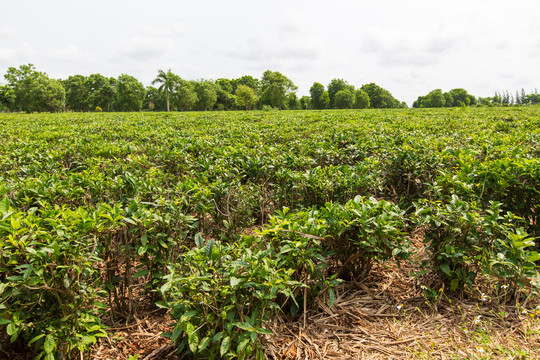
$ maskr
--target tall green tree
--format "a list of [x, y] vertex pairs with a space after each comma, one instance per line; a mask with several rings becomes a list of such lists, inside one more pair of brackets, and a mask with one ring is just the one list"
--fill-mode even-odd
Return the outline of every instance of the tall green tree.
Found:
[[365, 91], [361, 89], [357, 89], [354, 93], [355, 97], [354, 106], [352, 106], [356, 109], [360, 109], [369, 108], [370, 106], [370, 100], [368, 95]]
[[82, 75], [73, 75], [62, 81], [66, 94], [66, 106], [67, 110], [83, 112], [89, 110], [89, 94], [87, 88], [85, 84], [86, 77]]
[[15, 102], [15, 95], [14, 91], [10, 86], [6, 85], [2, 86], [0, 86], [0, 111], [3, 111], [8, 110], [8, 111], [12, 110]]
[[310, 89], [311, 105], [312, 109], [325, 109], [329, 107], [330, 99], [328, 93], [324, 87], [321, 83], [315, 82]]
[[31, 99], [29, 95], [30, 87], [31, 83], [37, 79], [42, 73], [38, 72], [33, 64], [24, 64], [19, 66], [19, 68], [9, 67], [4, 77], [7, 81], [7, 86], [12, 90], [11, 94], [13, 101], [11, 111], [27, 111], [31, 105]]
[[367, 93], [369, 97], [371, 107], [376, 108], [400, 108], [404, 106], [404, 104], [395, 99], [389, 91], [373, 83], [362, 85], [361, 89]]
[[112, 111], [117, 100], [117, 93], [116, 86], [118, 81], [114, 78], [108, 78], [100, 74], [92, 74], [85, 78], [84, 84], [87, 89], [90, 109], [94, 110], [98, 107], [106, 111]]
[[465, 89], [461, 88], [456, 88], [454, 89], [453, 89], [448, 92], [449, 96], [451, 96], [453, 100], [453, 105], [451, 105], [455, 107], [462, 106], [476, 105], [477, 101], [476, 97], [468, 93]]
[[216, 88], [217, 100], [215, 106], [216, 110], [230, 110], [234, 108], [236, 101], [234, 93], [233, 95], [234, 87], [234, 82], [229, 79], [221, 78], [215, 81]]
[[258, 97], [255, 92], [251, 87], [244, 85], [240, 84], [237, 88], [236, 93], [236, 105], [247, 110], [251, 110], [258, 101]]
[[117, 110], [122, 111], [140, 111], [142, 107], [143, 101], [145, 97], [145, 90], [144, 85], [135, 78], [134, 76], [123, 74], [118, 77], [117, 86]]
[[12, 110], [31, 112], [54, 112], [63, 111], [65, 106], [65, 91], [60, 81], [51, 79], [44, 73], [38, 72], [31, 63], [26, 65], [22, 65], [18, 68], [10, 67], [4, 76], [11, 91], [6, 90], [2, 91], [12, 100]]
[[267, 70], [263, 74], [260, 88], [261, 94], [260, 98], [263, 105], [268, 105], [280, 109], [286, 109], [288, 104], [288, 94], [296, 91], [297, 88], [292, 81], [282, 74], [280, 72]]
[[311, 107], [311, 98], [308, 96], [302, 96], [299, 101], [300, 101], [300, 109], [305, 110], [310, 109]]
[[152, 86], [147, 86], [145, 90], [145, 98], [143, 102], [143, 106], [142, 109], [152, 111], [166, 111], [166, 102], [164, 98], [159, 95], [158, 89]]
[[332, 108], [336, 108], [334, 100], [335, 100], [335, 97], [338, 92], [343, 90], [347, 90], [352, 93], [354, 93], [355, 89], [353, 85], [349, 85], [345, 80], [341, 79], [332, 79], [327, 88], [328, 90], [329, 97], [330, 101], [330, 105], [328, 105]]
[[195, 88], [196, 82], [189, 81], [181, 79], [180, 77], [176, 76], [175, 81], [174, 91], [171, 100], [174, 107], [180, 110], [193, 110], [197, 104], [198, 98]]
[[197, 101], [196, 105], [197, 109], [206, 111], [211, 110], [217, 101], [217, 92], [216, 85], [210, 81], [206, 80], [201, 80], [195, 83], [195, 92], [197, 96]]
[[334, 108], [339, 109], [350, 109], [353, 107], [354, 103], [354, 94], [349, 90], [346, 89], [338, 91], [335, 95], [334, 100]]
[[413, 103], [413, 107], [420, 108], [425, 108], [444, 107], [446, 103], [445, 97], [441, 89], [435, 89], [425, 96], [419, 96], [417, 100]]
[[170, 112], [170, 93], [172, 92], [175, 85], [175, 76], [170, 69], [166, 72], [160, 69], [156, 78], [150, 83], [153, 85], [159, 84], [158, 90], [160, 94], [164, 93], [166, 98], [167, 112]]
[[235, 94], [239, 85], [242, 85], [247, 86], [251, 88], [257, 92], [259, 90], [260, 86], [260, 81], [256, 78], [250, 75], [245, 75], [241, 77], [232, 81], [233, 90], [232, 93]]
[[49, 112], [59, 112], [64, 111], [65, 105], [65, 91], [60, 81], [50, 78], [43, 74], [34, 81], [30, 87], [29, 97], [31, 98], [31, 107], [26, 111]]

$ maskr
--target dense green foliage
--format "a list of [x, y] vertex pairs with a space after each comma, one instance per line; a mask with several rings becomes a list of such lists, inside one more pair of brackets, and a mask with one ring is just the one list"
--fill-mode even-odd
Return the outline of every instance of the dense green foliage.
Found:
[[[535, 275], [540, 232], [540, 107], [514, 108], [388, 109], [384, 110], [295, 112], [253, 112], [0, 114], [0, 294], [0, 349], [10, 346], [31, 347], [40, 358], [76, 358], [104, 335], [112, 319], [131, 319], [139, 309], [132, 290], [135, 284], [147, 290], [141, 295], [170, 310], [174, 328], [168, 335], [183, 351], [207, 357], [226, 358], [263, 356], [258, 336], [267, 334], [266, 323], [279, 311], [295, 316], [319, 295], [334, 301], [333, 287], [341, 280], [363, 281], [372, 266], [389, 260], [409, 261], [410, 234], [422, 234], [430, 257], [424, 268], [457, 292], [473, 284], [480, 274], [508, 284], [509, 298]], [[98, 91], [84, 106], [101, 105]], [[86, 82], [73, 77], [73, 92]], [[249, 79], [235, 90], [252, 89]], [[111, 83], [109, 79], [94, 77], [97, 82]], [[222, 80], [221, 89], [234, 86]]]
[[457, 88], [449, 91], [450, 92], [443, 93], [442, 90], [438, 89], [431, 91], [428, 95], [424, 96], [419, 96], [417, 100], [413, 103], [413, 107], [418, 108], [426, 108], [449, 107], [457, 107], [462, 106], [477, 105], [477, 98], [470, 94], [464, 89]]
[[123, 74], [116, 78], [108, 78], [100, 74], [92, 74], [88, 76], [74, 75], [60, 81], [49, 79], [45, 73], [38, 72], [31, 63], [18, 68], [10, 67], [4, 77], [8, 83], [0, 87], [0, 111], [23, 112], [47, 112], [128, 111], [186, 111], [271, 109], [288, 110], [310, 109], [391, 108], [407, 107], [404, 103], [400, 103], [386, 90], [374, 84], [363, 85], [362, 89], [357, 89], [342, 79], [333, 79], [328, 86], [328, 92], [321, 83], [315, 83], [310, 90], [310, 96], [305, 96], [299, 99], [296, 93], [297, 88], [293, 81], [277, 71], [265, 70], [260, 80], [248, 75], [235, 79], [220, 78], [216, 80], [186, 80], [169, 70], [160, 70], [150, 86], [146, 87], [132, 76]]

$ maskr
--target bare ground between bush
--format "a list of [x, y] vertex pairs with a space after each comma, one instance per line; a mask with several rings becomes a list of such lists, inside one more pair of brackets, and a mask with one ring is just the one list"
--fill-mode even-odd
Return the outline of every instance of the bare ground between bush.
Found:
[[[389, 262], [374, 267], [368, 278], [361, 282], [349, 282], [336, 287], [336, 298], [332, 308], [328, 307], [329, 299], [320, 298], [313, 304], [308, 304], [308, 313], [298, 315], [294, 320], [287, 314], [282, 314], [266, 325], [275, 334], [262, 339], [267, 359], [536, 359], [540, 358], [540, 303], [538, 299], [529, 299], [520, 294], [514, 299], [505, 298], [500, 284], [491, 284], [480, 277], [478, 287], [465, 289], [461, 297], [451, 297], [435, 278], [428, 276], [418, 279], [415, 275], [419, 270], [419, 259], [425, 256], [421, 242], [416, 238], [416, 261], [399, 264]], [[128, 359], [130, 355], [139, 354], [139, 359], [177, 359], [172, 346], [159, 334], [170, 329], [168, 315], [150, 312], [135, 323], [119, 329], [112, 329], [110, 340], [104, 340], [93, 348], [92, 359]], [[433, 291], [423, 290], [424, 285]]]
[[[283, 314], [267, 325], [275, 334], [262, 339], [267, 359], [507, 359], [540, 359], [540, 314], [537, 307], [539, 302], [523, 298], [520, 303], [503, 304], [503, 299], [496, 297], [496, 288], [490, 293], [485, 293], [484, 302], [478, 288], [465, 292], [466, 298], [446, 297], [446, 290], [437, 290], [438, 300], [427, 301], [420, 283], [410, 273], [415, 270], [411, 264], [406, 266], [378, 266], [373, 269], [369, 278], [363, 283], [348, 283], [336, 287], [336, 299], [332, 308], [328, 308], [328, 299], [319, 299], [304, 316], [299, 314], [293, 322], [287, 314]], [[168, 341], [159, 335], [169, 329], [169, 320], [166, 314], [149, 313], [132, 324], [111, 329], [110, 340], [103, 340], [93, 348], [92, 359], [126, 359], [139, 353], [139, 359], [178, 359]]]
[[[436, 279], [426, 276], [420, 280], [413, 275], [419, 270], [418, 264], [406, 262], [400, 266], [388, 262], [373, 268], [368, 278], [361, 282], [348, 282], [336, 287], [336, 298], [332, 308], [328, 307], [329, 299], [319, 298], [314, 304], [308, 304], [308, 313], [298, 315], [294, 320], [287, 314], [282, 314], [266, 325], [274, 334], [261, 339], [268, 359], [485, 359], [540, 359], [540, 303], [538, 299], [518, 298], [506, 299], [501, 296], [501, 284], [490, 284], [481, 280], [478, 288], [465, 289], [461, 298], [447, 296], [447, 291], [438, 284]], [[170, 329], [170, 319], [163, 309], [156, 310], [148, 299], [141, 298], [137, 315], [126, 321], [109, 324], [109, 338], [101, 339], [84, 358], [103, 360], [141, 359], [146, 360], [164, 359], [175, 360], [179, 358], [169, 341], [160, 335]], [[0, 352], [0, 359], [25, 359], [30, 354], [9, 354]], [[435, 296], [430, 298], [422, 286], [429, 287]], [[416, 257], [423, 255], [421, 245]]]

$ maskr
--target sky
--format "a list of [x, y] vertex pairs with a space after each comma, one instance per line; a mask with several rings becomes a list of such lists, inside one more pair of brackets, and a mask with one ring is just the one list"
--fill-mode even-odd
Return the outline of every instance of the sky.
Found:
[[482, 97], [493, 96], [495, 91], [526, 89], [527, 94], [540, 87], [540, 0], [459, 0], [445, 1], [423, 0], [335, 1], [305, 0], [228, 0], [157, 0], [151, 1], [129, 0], [48, 0], [27, 0], [23, 1], [3, 1], [0, 25], [0, 83], [5, 83], [3, 77], [8, 67], [31, 63], [51, 77], [64, 79], [71, 75], [100, 73], [106, 76], [133, 75], [147, 87], [156, 76], [159, 69], [170, 70], [187, 80], [229, 78], [250, 75], [260, 78], [265, 70], [280, 71], [298, 86], [298, 96], [306, 95], [315, 81], [327, 86], [333, 78], [340, 78], [357, 87], [373, 82], [387, 89], [399, 100], [409, 104], [434, 89], [464, 88], [473, 95]]

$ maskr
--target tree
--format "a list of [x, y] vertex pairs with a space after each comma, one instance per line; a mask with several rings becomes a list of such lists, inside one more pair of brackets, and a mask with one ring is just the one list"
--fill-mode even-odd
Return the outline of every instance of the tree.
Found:
[[192, 110], [195, 106], [198, 100], [197, 92], [196, 94], [195, 89], [195, 83], [181, 79], [181, 78], [177, 76], [174, 80], [175, 83], [173, 95], [171, 99], [173, 106], [181, 110]]
[[210, 81], [204, 80], [199, 81], [195, 83], [194, 89], [197, 96], [197, 101], [196, 105], [197, 109], [202, 110], [211, 110], [214, 105], [217, 101], [217, 96], [216, 85]]
[[232, 93], [235, 94], [239, 85], [243, 85], [247, 86], [251, 88], [257, 92], [259, 90], [260, 86], [260, 81], [256, 78], [250, 75], [245, 75], [241, 77], [232, 81], [233, 90]]
[[306, 110], [311, 108], [311, 98], [308, 96], [302, 96], [300, 99], [300, 109], [305, 110]]
[[234, 108], [236, 101], [235, 97], [233, 94], [234, 84], [232, 80], [222, 78], [215, 81], [217, 95], [217, 99], [216, 106], [217, 110], [229, 110]]
[[466, 105], [464, 106], [475, 105], [477, 104], [477, 98], [472, 95], [468, 94], [468, 92], [464, 89], [460, 88], [456, 88], [449, 91], [448, 94], [452, 97], [453, 101], [452, 106], [456, 107], [459, 106]]
[[370, 100], [371, 107], [376, 108], [399, 108], [403, 107], [403, 104], [393, 97], [391, 93], [387, 90], [373, 83], [362, 85], [361, 89], [367, 93]]
[[290, 110], [299, 110], [300, 108], [300, 101], [297, 96], [296, 93], [292, 92], [289, 92], [287, 96], [288, 100], [287, 101], [287, 108]]
[[22, 65], [18, 68], [10, 67], [4, 77], [8, 82], [8, 87], [12, 90], [3, 89], [5, 102], [12, 102], [12, 109], [15, 110], [30, 112], [54, 112], [63, 111], [65, 106], [65, 91], [60, 81], [51, 79], [44, 73], [36, 71], [34, 65], [29, 64], [27, 65]]
[[27, 111], [48, 112], [59, 112], [64, 111], [65, 105], [65, 91], [60, 81], [48, 78], [45, 74], [41, 74], [32, 84], [28, 95], [31, 99], [31, 104], [27, 110]]
[[447, 92], [443, 94], [445, 99], [445, 107], [452, 107], [454, 102], [454, 100], [451, 94]]
[[370, 106], [370, 100], [368, 95], [365, 91], [361, 89], [357, 89], [354, 93], [355, 97], [354, 106], [352, 106], [356, 109], [360, 109], [369, 108]]
[[258, 96], [256, 95], [254, 90], [250, 87], [245, 85], [240, 84], [237, 88], [236, 93], [236, 105], [247, 110], [251, 110], [258, 100]]
[[[29, 96], [30, 87], [32, 82], [36, 80], [41, 73], [36, 71], [34, 64], [24, 64], [19, 66], [19, 68], [9, 67], [4, 77], [8, 83], [8, 87], [12, 90], [10, 93], [13, 101], [11, 110], [18, 111], [27, 111], [31, 105], [31, 99]], [[7, 91], [5, 91], [6, 95]]]
[[62, 81], [66, 94], [66, 107], [68, 110], [77, 111], [81, 112], [88, 111], [89, 107], [89, 96], [87, 88], [85, 84], [86, 77], [82, 75], [73, 75], [75, 76], [70, 76], [65, 80]]
[[437, 89], [432, 91], [428, 94], [429, 107], [444, 107], [445, 103], [445, 98], [443, 94], [441, 89]]
[[117, 86], [117, 110], [122, 111], [141, 111], [143, 101], [145, 97], [145, 90], [144, 85], [132, 76], [123, 74], [118, 77]]
[[334, 108], [339, 109], [350, 109], [353, 107], [354, 103], [354, 95], [351, 91], [344, 89], [346, 90], [341, 90], [336, 93], [334, 99]]
[[432, 90], [428, 95], [424, 96], [419, 96], [417, 100], [413, 103], [413, 107], [421, 108], [444, 107], [446, 103], [445, 97], [441, 89]]
[[164, 93], [166, 98], [167, 112], [170, 112], [170, 93], [172, 92], [175, 85], [174, 81], [175, 77], [170, 68], [166, 73], [162, 70], [158, 70], [158, 74], [156, 78], [152, 81], [151, 85], [160, 84], [158, 90], [160, 94]]
[[263, 105], [269, 105], [276, 108], [282, 109], [286, 108], [288, 101], [288, 94], [295, 91], [297, 88], [292, 81], [280, 73], [268, 70], [263, 73], [261, 81], [261, 86], [260, 88], [261, 94], [260, 98]]
[[117, 99], [116, 83], [118, 82], [113, 78], [108, 78], [100, 74], [90, 74], [85, 80], [84, 84], [87, 89], [89, 108], [93, 110], [98, 107], [106, 111], [112, 111]]
[[324, 87], [321, 83], [315, 82], [310, 89], [311, 103], [311, 107], [314, 109], [325, 109], [329, 107], [330, 99], [328, 93]]
[[143, 109], [153, 111], [166, 111], [166, 102], [164, 98], [159, 95], [158, 89], [152, 86], [147, 86], [145, 92], [145, 98], [143, 102]]
[[345, 80], [341, 79], [332, 79], [329, 85], [328, 86], [328, 92], [330, 103], [330, 108], [337, 108], [335, 104], [335, 97], [338, 92], [344, 90], [349, 90], [353, 94], [355, 90], [354, 86], [348, 84]]
[[3, 86], [0, 86], [0, 111], [11, 110], [12, 110], [15, 102], [15, 94], [13, 89], [7, 85]]

